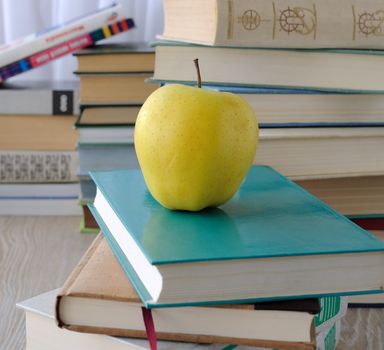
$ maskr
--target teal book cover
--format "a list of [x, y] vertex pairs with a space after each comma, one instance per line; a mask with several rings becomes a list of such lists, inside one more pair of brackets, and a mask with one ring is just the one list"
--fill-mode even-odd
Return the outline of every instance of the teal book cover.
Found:
[[[218, 208], [209, 208], [199, 212], [171, 211], [161, 206], [149, 192], [139, 169], [96, 172], [89, 173], [97, 187], [146, 258], [150, 264], [158, 267], [186, 263], [265, 258], [384, 252], [384, 243], [337, 212], [270, 167], [264, 166], [253, 166], [233, 198]], [[150, 299], [143, 285], [121, 250], [99, 212], [94, 207], [89, 206], [115, 254], [131, 279], [144, 303]], [[379, 287], [374, 291], [379, 293]]]
[[116, 171], [92, 172], [90, 174], [97, 187], [104, 195], [130, 233], [152, 264], [163, 264], [210, 260], [253, 258], [316, 254], [326, 254], [377, 251], [384, 251], [384, 244], [372, 235], [359, 227], [289, 180], [269, 167], [263, 166], [254, 166], [250, 170], [246, 178], [233, 198], [221, 207], [208, 209], [199, 212], [171, 211], [161, 206], [148, 191], [141, 173], [138, 169]]

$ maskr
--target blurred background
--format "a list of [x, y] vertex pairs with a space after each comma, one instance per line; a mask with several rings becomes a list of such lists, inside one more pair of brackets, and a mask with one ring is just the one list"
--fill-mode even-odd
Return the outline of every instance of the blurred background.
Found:
[[[0, 0], [0, 45], [4, 43], [9, 42], [32, 33], [34, 33], [84, 15], [115, 2], [110, 0]], [[162, 33], [163, 23], [163, 8], [161, 0], [123, 0], [119, 1], [124, 7], [124, 12], [127, 17], [131, 17], [135, 19], [136, 29], [108, 38], [108, 43], [119, 42], [136, 42], [149, 41], [154, 39], [156, 34]], [[39, 80], [43, 79], [62, 80], [74, 80], [78, 79], [73, 73], [76, 69], [76, 60], [72, 55], [68, 55], [49, 64], [26, 73], [13, 79], [13, 81], [22, 80]]]

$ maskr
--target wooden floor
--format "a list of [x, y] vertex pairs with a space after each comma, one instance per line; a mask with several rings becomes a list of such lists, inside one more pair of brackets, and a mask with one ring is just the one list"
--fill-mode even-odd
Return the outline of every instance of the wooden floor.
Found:
[[[21, 311], [15, 308], [15, 303], [51, 289], [60, 287], [63, 282], [80, 258], [95, 236], [87, 234], [80, 234], [78, 230], [80, 217], [0, 217], [0, 350], [20, 350], [25, 349], [24, 315]], [[338, 346], [337, 350], [384, 350], [384, 309], [350, 309], [342, 323], [341, 341]]]

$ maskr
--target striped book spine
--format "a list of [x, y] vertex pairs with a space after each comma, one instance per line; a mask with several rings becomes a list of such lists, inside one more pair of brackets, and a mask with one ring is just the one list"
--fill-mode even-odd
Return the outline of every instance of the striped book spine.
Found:
[[134, 20], [130, 18], [127, 18], [102, 27], [89, 33], [81, 35], [75, 38], [62, 43], [43, 51], [0, 68], [0, 82], [22, 73], [43, 65], [55, 59], [74, 52], [91, 45], [101, 40], [120, 33], [127, 31], [135, 26]]
[[334, 323], [345, 315], [348, 305], [348, 297], [332, 296], [330, 297], [324, 297], [320, 298], [320, 303], [321, 309], [320, 313], [316, 315], [314, 319], [316, 328], [316, 333], [320, 333], [323, 330], [330, 327]]

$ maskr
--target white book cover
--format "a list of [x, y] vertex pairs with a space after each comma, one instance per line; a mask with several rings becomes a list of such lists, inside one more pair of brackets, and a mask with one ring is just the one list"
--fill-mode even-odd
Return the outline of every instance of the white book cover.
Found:
[[123, 18], [123, 10], [121, 4], [113, 4], [109, 6], [98, 10], [85, 16], [83, 16], [36, 33], [31, 34], [0, 46], [0, 67], [2, 67], [39, 52], [79, 36], [97, 29]]

